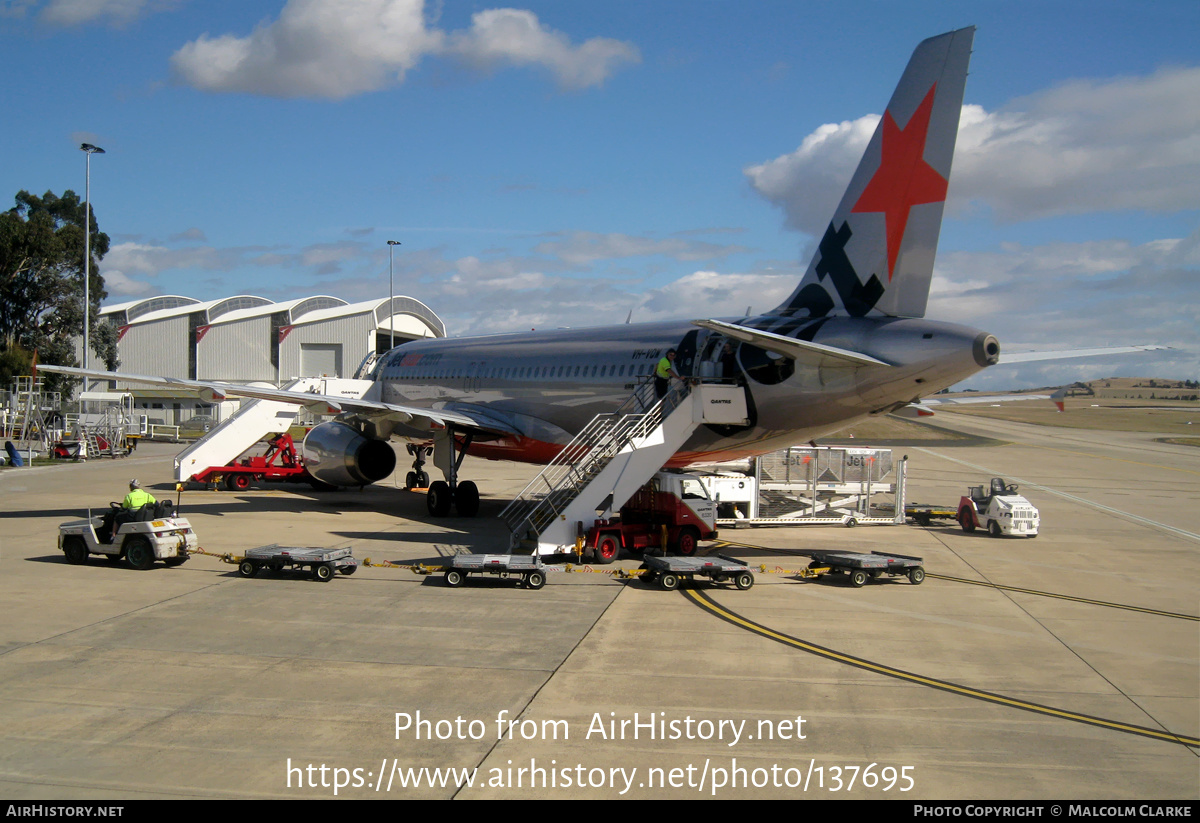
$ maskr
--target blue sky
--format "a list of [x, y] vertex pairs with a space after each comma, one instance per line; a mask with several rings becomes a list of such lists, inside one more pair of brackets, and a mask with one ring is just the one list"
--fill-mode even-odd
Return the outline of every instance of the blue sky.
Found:
[[769, 308], [790, 292], [913, 48], [923, 38], [968, 24], [979, 27], [928, 316], [986, 328], [1011, 350], [1166, 342], [1173, 352], [992, 371], [969, 385], [997, 388], [1120, 374], [1197, 379], [1200, 296], [1200, 8], [1193, 2], [808, 3], [804, 2], [525, 2], [511, 7], [446, 0], [0, 0], [0, 36], [5, 72], [0, 193], [84, 190], [83, 140], [107, 149], [92, 161], [93, 208], [114, 246], [102, 265], [112, 303], [163, 292], [206, 299], [246, 292], [280, 300], [322, 292], [355, 301], [387, 295], [388, 238], [402, 241], [395, 257], [396, 290], [425, 301], [459, 334], [644, 320], [728, 315]]

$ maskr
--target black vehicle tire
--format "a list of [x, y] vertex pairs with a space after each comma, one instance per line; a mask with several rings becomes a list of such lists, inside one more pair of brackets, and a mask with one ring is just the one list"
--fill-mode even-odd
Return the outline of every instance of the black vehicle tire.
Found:
[[610, 564], [619, 557], [620, 551], [620, 544], [617, 538], [613, 535], [604, 535], [599, 541], [596, 547], [593, 551], [593, 560], [595, 564], [604, 565]]
[[405, 487], [407, 490], [411, 490], [417, 487], [417, 474], [411, 471], [406, 474], [405, 481]]
[[85, 563], [88, 557], [88, 553], [85, 542], [81, 537], [74, 536], [64, 538], [62, 550], [68, 563], [74, 565], [80, 565]]
[[335, 573], [333, 565], [328, 563], [318, 563], [313, 570], [313, 574], [316, 579], [322, 582], [327, 582], [333, 578]]
[[657, 571], [649, 570], [644, 573], [641, 578], [644, 583], [648, 585], [652, 585], [656, 582], [657, 576]]
[[478, 513], [480, 500], [477, 485], [472, 481], [465, 481], [458, 484], [455, 494], [455, 507], [459, 516], [464, 517], [473, 517]]
[[658, 584], [660, 588], [666, 591], [671, 591], [678, 588], [680, 581], [678, 576], [673, 573], [665, 572], [658, 577]]
[[923, 568], [918, 566], [909, 570], [908, 575], [907, 575], [910, 582], [914, 585], [919, 585], [925, 580], [925, 572]]
[[676, 542], [675, 549], [678, 554], [682, 556], [689, 557], [693, 556], [697, 553], [699, 538], [699, 534], [697, 530], [691, 527], [686, 527], [681, 530]]
[[446, 569], [444, 576], [444, 580], [446, 585], [451, 588], [457, 588], [463, 585], [466, 577], [464, 573], [456, 569]]
[[189, 554], [183, 553], [173, 557], [164, 559], [163, 563], [169, 567], [176, 567], [181, 565], [189, 559]]
[[970, 533], [976, 529], [973, 515], [965, 505], [959, 510], [958, 519], [963, 532]]
[[430, 515], [434, 517], [444, 517], [448, 515], [452, 504], [452, 495], [448, 484], [443, 481], [436, 481], [429, 486], [427, 493], [427, 508]]
[[421, 471], [416, 473], [416, 488], [429, 488], [430, 484], [430, 478], [427, 472]]
[[855, 518], [851, 517], [846, 520], [845, 524], [844, 524], [846, 528], [853, 528], [857, 526], [858, 521]]
[[865, 585], [869, 578], [869, 577], [866, 571], [860, 569], [856, 569], [850, 572], [850, 583], [854, 588], [859, 588]]
[[113, 565], [117, 565], [122, 560], [122, 556], [118, 553], [119, 554], [105, 554], [103, 555], [108, 562]]
[[153, 565], [155, 558], [151, 544], [146, 538], [138, 536], [128, 538], [124, 543], [124, 551], [126, 560], [131, 567], [136, 570], [147, 570]]
[[525, 584], [527, 588], [535, 590], [541, 589], [545, 584], [545, 576], [542, 572], [534, 571], [525, 576]]
[[242, 491], [248, 489], [251, 484], [251, 477], [247, 474], [238, 473], [229, 476], [229, 486], [231, 490]]
[[750, 572], [742, 572], [737, 574], [734, 579], [735, 585], [739, 590], [749, 590], [754, 584], [754, 575]]
[[339, 568], [338, 571], [345, 576], [349, 576], [355, 573], [358, 567], [355, 565], [346, 565]]
[[993, 520], [989, 522], [988, 530], [991, 537], [996, 538], [1002, 537], [1002, 529], [997, 521]]
[[257, 574], [258, 568], [257, 564], [250, 560], [246, 559], [241, 562], [238, 567], [239, 572], [243, 577], [252, 578]]

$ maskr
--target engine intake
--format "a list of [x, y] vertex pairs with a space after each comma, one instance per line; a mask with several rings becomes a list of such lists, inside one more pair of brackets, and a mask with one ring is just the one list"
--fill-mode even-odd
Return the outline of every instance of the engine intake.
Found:
[[352, 427], [338, 422], [325, 422], [313, 428], [304, 439], [302, 453], [305, 467], [312, 476], [323, 482], [340, 486], [361, 486], [379, 481], [391, 474], [396, 466], [395, 452], [387, 441], [369, 439]]

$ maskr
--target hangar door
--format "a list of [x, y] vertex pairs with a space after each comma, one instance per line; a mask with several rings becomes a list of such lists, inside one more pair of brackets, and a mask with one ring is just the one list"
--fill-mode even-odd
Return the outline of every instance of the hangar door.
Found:
[[342, 344], [336, 343], [301, 343], [301, 377], [317, 377], [321, 376], [342, 377]]

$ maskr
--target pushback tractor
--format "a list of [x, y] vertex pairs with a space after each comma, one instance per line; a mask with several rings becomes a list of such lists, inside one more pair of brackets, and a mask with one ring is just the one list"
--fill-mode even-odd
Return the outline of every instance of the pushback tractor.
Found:
[[188, 559], [189, 552], [198, 548], [198, 539], [188, 520], [174, 515], [174, 505], [169, 501], [161, 501], [129, 511], [113, 501], [107, 514], [60, 525], [58, 543], [68, 562], [75, 565], [84, 564], [90, 554], [101, 555], [114, 564], [124, 559], [133, 569], [147, 570], [159, 559], [169, 566], [180, 565]]

